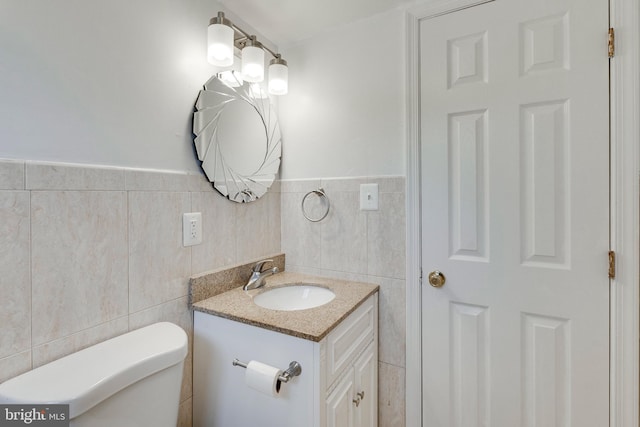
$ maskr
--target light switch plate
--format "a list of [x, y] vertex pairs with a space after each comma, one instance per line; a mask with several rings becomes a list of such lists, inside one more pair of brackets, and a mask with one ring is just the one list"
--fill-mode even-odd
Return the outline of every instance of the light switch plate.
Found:
[[378, 198], [379, 200], [378, 189], [378, 184], [360, 184], [360, 210], [378, 210], [379, 205]]
[[197, 245], [202, 243], [202, 216], [200, 212], [195, 213], [183, 213], [183, 246], [190, 246]]

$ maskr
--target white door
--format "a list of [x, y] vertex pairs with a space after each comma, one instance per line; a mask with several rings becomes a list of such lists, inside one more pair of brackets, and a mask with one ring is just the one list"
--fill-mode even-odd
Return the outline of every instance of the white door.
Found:
[[[609, 192], [608, 157], [608, 62], [607, 53], [608, 3], [604, 0], [500, 0], [420, 21], [421, 188], [423, 297], [422, 303], [423, 427], [604, 427], [609, 425], [609, 282], [607, 272]], [[426, 275], [438, 269], [447, 279], [441, 288], [430, 286]]]

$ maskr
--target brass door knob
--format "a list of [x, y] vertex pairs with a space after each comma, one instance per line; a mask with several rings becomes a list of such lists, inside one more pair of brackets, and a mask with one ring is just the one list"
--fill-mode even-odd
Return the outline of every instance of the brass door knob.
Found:
[[430, 272], [428, 276], [428, 280], [431, 286], [438, 288], [443, 286], [446, 282], [446, 278], [443, 273], [437, 270]]

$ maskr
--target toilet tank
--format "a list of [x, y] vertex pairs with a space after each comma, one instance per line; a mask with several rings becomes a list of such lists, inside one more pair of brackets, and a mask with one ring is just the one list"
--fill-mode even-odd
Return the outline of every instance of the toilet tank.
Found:
[[0, 404], [69, 404], [70, 425], [80, 427], [127, 426], [176, 426], [184, 361], [188, 350], [187, 334], [178, 326], [166, 321], [145, 327], [100, 343], [47, 364], [0, 384]]

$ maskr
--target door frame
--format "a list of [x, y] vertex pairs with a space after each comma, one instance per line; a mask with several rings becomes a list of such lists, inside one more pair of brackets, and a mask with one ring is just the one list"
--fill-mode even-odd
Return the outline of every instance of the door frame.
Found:
[[[611, 183], [610, 246], [617, 254], [617, 277], [611, 281], [610, 303], [610, 427], [639, 427], [640, 331], [640, 85], [640, 6], [638, 0], [609, 0], [610, 22], [616, 33], [616, 53], [610, 64], [611, 161], [610, 165]], [[406, 372], [411, 374], [406, 376], [406, 427], [422, 427], [421, 313], [420, 190], [420, 77], [419, 27], [422, 20], [496, 0], [440, 0], [430, 2], [408, 9], [405, 14], [406, 84], [407, 187], [406, 192], [406, 249], [407, 259], [406, 282]]]

